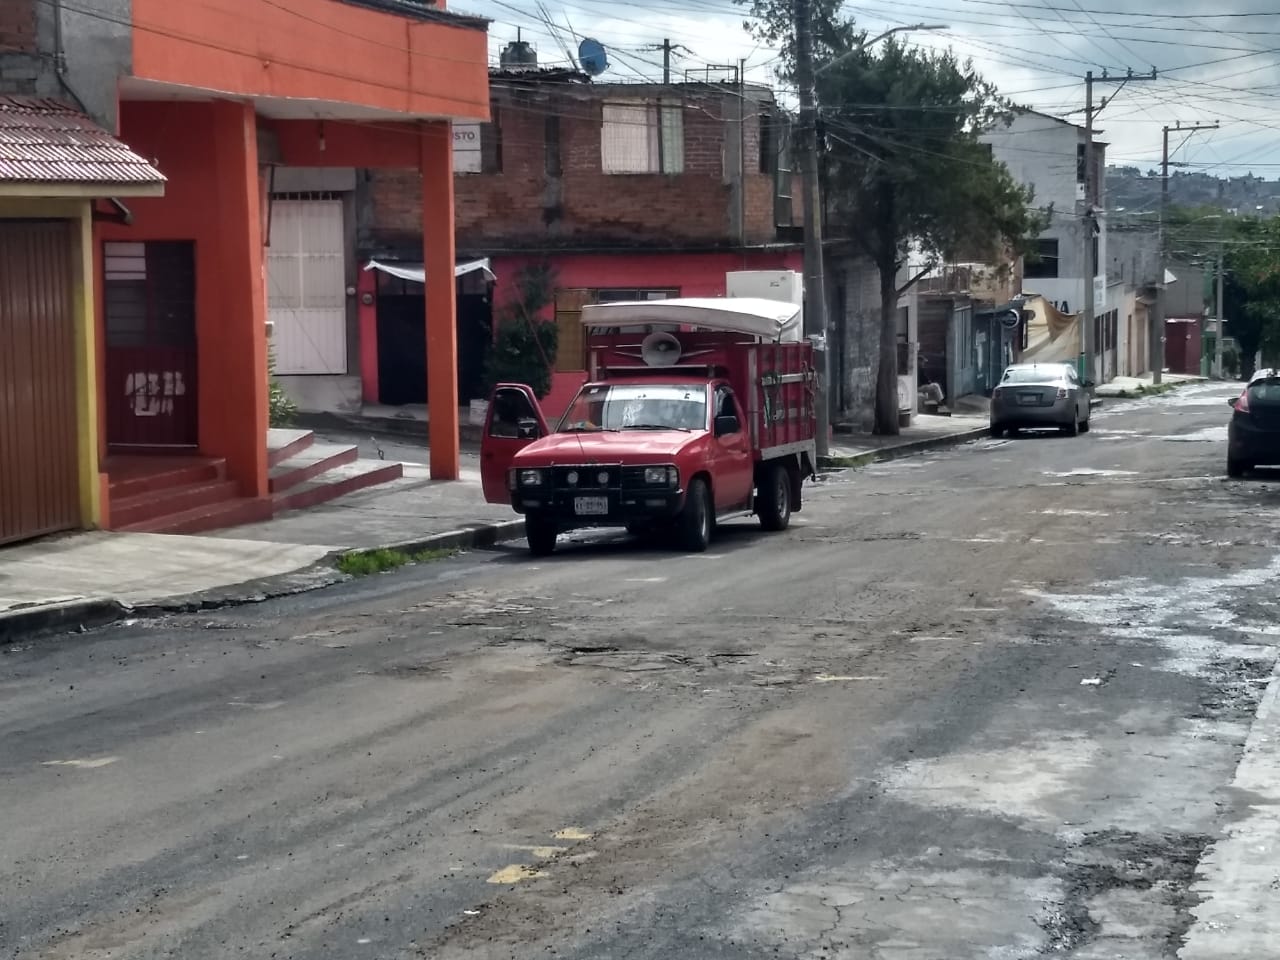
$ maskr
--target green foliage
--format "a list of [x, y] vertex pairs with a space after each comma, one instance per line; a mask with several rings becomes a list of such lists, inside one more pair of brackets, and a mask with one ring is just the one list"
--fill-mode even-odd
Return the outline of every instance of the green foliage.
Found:
[[[839, 0], [812, 0], [817, 100], [824, 134], [825, 195], [831, 235], [853, 240], [876, 265], [881, 285], [881, 346], [876, 398], [876, 431], [898, 434], [896, 359], [897, 299], [920, 275], [899, 286], [898, 279], [913, 244], [930, 266], [959, 257], [1002, 264], [1030, 251], [1047, 220], [1032, 208], [1032, 193], [1020, 186], [979, 140], [982, 133], [1010, 116], [1011, 105], [966, 62], [949, 52], [935, 52], [909, 46], [891, 36], [875, 44], [841, 11]], [[789, 0], [738, 0], [757, 19], [746, 26], [757, 38], [782, 48], [784, 78], [795, 79], [794, 4]]]
[[961, 63], [951, 52], [935, 52], [909, 47], [892, 37], [871, 50], [861, 48], [832, 62], [819, 76], [818, 93], [828, 131], [827, 170], [832, 219], [881, 267], [896, 270], [905, 265], [909, 243], [916, 243], [927, 260], [937, 262], [961, 255], [997, 259], [1007, 247], [1015, 256], [1027, 250], [1046, 222], [1031, 206], [1033, 198], [990, 153], [978, 137], [997, 123], [1006, 122], [1011, 108], [968, 62]]
[[268, 347], [269, 402], [269, 425], [274, 428], [290, 426], [295, 420], [298, 412], [297, 407], [284, 391], [274, 376], [275, 370], [275, 359], [274, 350]]
[[1280, 355], [1280, 217], [1262, 219], [1229, 220], [1230, 232], [1223, 241], [1225, 250], [1224, 314], [1227, 319], [1227, 332], [1239, 343], [1241, 375], [1252, 375], [1255, 355], [1260, 351], [1269, 359]]
[[497, 331], [494, 345], [486, 358], [486, 381], [489, 389], [501, 382], [521, 383], [529, 385], [540, 399], [550, 391], [558, 346], [558, 330], [555, 323], [542, 320], [539, 314], [554, 303], [554, 275], [546, 265], [523, 268], [516, 278], [517, 295], [499, 310], [496, 320]]
[[1224, 345], [1223, 356], [1223, 376], [1226, 378], [1239, 378], [1241, 374], [1241, 356], [1239, 351], [1229, 343]]
[[453, 549], [430, 549], [411, 554], [396, 549], [378, 548], [377, 549], [348, 552], [337, 559], [337, 567], [339, 571], [350, 576], [365, 576], [389, 571], [411, 563], [426, 563], [448, 558], [458, 553]]
[[[738, 4], [746, 8], [751, 18], [743, 26], [760, 44], [779, 50], [781, 55], [777, 76], [782, 80], [792, 84], [795, 80], [795, 55], [794, 0], [735, 0]], [[840, 15], [844, 0], [811, 0], [813, 15], [813, 54], [815, 63], [823, 63], [866, 42], [868, 38], [866, 32], [857, 30], [852, 20]]]

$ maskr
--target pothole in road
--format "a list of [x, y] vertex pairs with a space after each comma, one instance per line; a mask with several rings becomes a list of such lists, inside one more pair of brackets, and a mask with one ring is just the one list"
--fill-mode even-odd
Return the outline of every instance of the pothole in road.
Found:
[[1110, 929], [1121, 930], [1126, 941], [1161, 942], [1163, 955], [1174, 956], [1193, 920], [1191, 910], [1199, 900], [1189, 889], [1198, 864], [1212, 838], [1201, 834], [1146, 835], [1120, 831], [1107, 831], [1089, 835], [1063, 858], [1063, 898], [1043, 915], [1039, 923], [1048, 938], [1039, 953], [1058, 954], [1079, 949]]

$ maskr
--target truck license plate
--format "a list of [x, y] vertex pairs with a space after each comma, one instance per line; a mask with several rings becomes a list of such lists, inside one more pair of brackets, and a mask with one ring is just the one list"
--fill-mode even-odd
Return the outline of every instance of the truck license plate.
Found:
[[575, 502], [575, 514], [579, 516], [599, 516], [608, 514], [608, 497], [576, 497]]
[[1018, 403], [1024, 405], [1031, 405], [1038, 404], [1040, 399], [1038, 394], [1028, 393], [1024, 393], [1018, 395]]

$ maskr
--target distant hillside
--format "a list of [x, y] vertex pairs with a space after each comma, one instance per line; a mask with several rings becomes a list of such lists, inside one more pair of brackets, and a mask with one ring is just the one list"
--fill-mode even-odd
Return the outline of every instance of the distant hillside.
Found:
[[[1272, 215], [1280, 213], [1280, 180], [1268, 180], [1251, 175], [1226, 179], [1198, 172], [1173, 171], [1170, 176], [1169, 203], [1181, 206], [1211, 206], [1236, 210], [1241, 214], [1261, 214]], [[1136, 167], [1108, 166], [1106, 177], [1106, 203], [1108, 210], [1131, 212], [1158, 209], [1160, 200], [1160, 179], [1158, 170], [1143, 171]]]

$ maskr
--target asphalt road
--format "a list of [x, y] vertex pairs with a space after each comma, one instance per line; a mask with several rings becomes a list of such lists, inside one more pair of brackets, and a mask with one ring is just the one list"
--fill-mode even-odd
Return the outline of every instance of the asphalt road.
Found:
[[1232, 782], [1276, 656], [1277, 483], [1224, 481], [1226, 387], [1196, 386], [1167, 398], [1106, 406], [1088, 435], [989, 441], [841, 475], [816, 487], [788, 533], [766, 536], [749, 522], [723, 526], [711, 552], [698, 557], [590, 537], [534, 562], [519, 545], [416, 567], [288, 600], [207, 615], [126, 625], [0, 655], [0, 955], [27, 958], [835, 958], [949, 960], [1038, 956], [1173, 958], [1209, 890], [1193, 882], [1200, 860], [1251, 802]]

